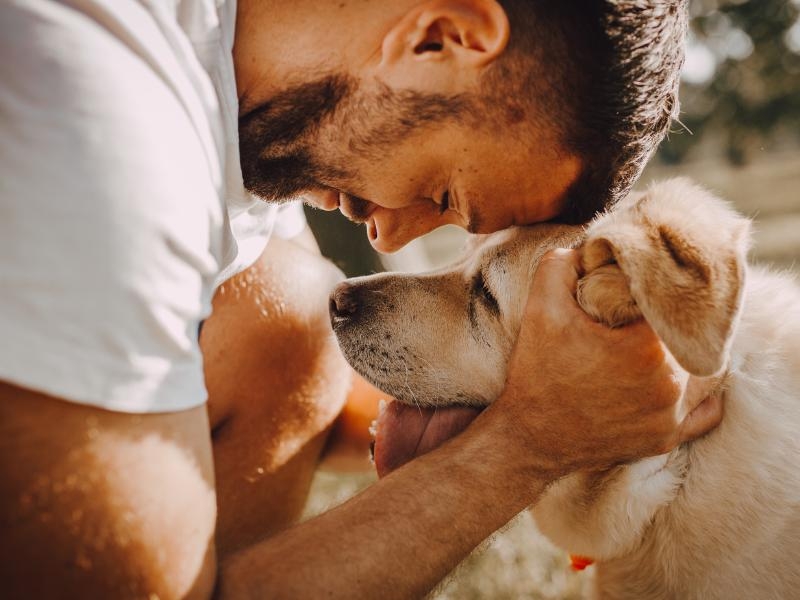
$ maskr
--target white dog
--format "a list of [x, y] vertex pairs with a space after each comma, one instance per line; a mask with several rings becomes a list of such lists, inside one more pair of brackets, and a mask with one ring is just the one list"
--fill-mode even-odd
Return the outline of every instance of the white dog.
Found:
[[[505, 382], [507, 360], [518, 333], [531, 278], [542, 255], [551, 248], [581, 246], [584, 271], [577, 300], [590, 315], [614, 327], [644, 316], [685, 372], [684, 385], [715, 385], [725, 397], [724, 422], [710, 434], [673, 452], [600, 473], [570, 475], [550, 487], [533, 511], [540, 529], [564, 550], [596, 560], [596, 595], [601, 598], [800, 599], [800, 289], [791, 278], [746, 264], [749, 224], [722, 201], [683, 179], [654, 185], [646, 193], [633, 195], [585, 228], [552, 225], [518, 228], [478, 238], [461, 261], [452, 267], [424, 275], [385, 274], [350, 280], [337, 287], [331, 298], [331, 318], [338, 340], [349, 362], [371, 382], [396, 398], [378, 421], [376, 459], [379, 471], [399, 466], [421, 449], [431, 448], [465, 427], [478, 411], [499, 395]], [[418, 418], [427, 407], [439, 407], [424, 418]]]

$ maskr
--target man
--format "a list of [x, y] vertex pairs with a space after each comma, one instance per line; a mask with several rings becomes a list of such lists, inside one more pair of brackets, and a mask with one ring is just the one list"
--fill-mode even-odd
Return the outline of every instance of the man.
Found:
[[[685, 15], [674, 3], [590, 3], [575, 9], [552, 2], [453, 0], [374, 2], [175, 2], [17, 0], [2, 6], [2, 227], [3, 288], [0, 316], [0, 463], [3, 596], [16, 598], [415, 597], [426, 592], [480, 541], [537, 498], [547, 484], [567, 472], [660, 452], [706, 431], [719, 420], [719, 403], [709, 402], [682, 419], [699, 398], [683, 400], [659, 342], [644, 323], [613, 332], [591, 322], [574, 304], [575, 253], [552, 253], [539, 268], [505, 392], [464, 434], [400, 469], [336, 510], [292, 528], [333, 422], [343, 403], [350, 378], [328, 332], [324, 298], [337, 272], [312, 252], [289, 205], [279, 215], [271, 204], [298, 196], [366, 223], [372, 245], [386, 252], [443, 223], [457, 223], [479, 233], [555, 218], [581, 220], [627, 191], [673, 115]], [[291, 240], [267, 240], [272, 229]]]

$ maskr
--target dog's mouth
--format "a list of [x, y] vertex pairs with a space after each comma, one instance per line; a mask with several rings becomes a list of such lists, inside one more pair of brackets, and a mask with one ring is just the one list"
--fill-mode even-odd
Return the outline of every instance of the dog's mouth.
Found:
[[382, 477], [413, 459], [435, 449], [464, 430], [481, 412], [482, 408], [455, 406], [431, 408], [412, 406], [396, 401], [391, 401], [382, 409], [374, 426], [374, 460], [378, 476]]

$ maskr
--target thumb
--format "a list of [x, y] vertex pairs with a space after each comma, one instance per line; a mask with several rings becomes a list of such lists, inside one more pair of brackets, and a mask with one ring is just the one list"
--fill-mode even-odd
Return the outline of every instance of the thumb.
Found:
[[723, 405], [722, 394], [718, 392], [708, 396], [686, 416], [679, 426], [677, 432], [678, 444], [693, 440], [707, 433], [717, 426], [721, 422], [723, 414]]
[[568, 302], [570, 304], [575, 304], [575, 296], [580, 268], [580, 254], [575, 250], [557, 248], [544, 254], [536, 269], [530, 293], [532, 297], [546, 298], [554, 303]]

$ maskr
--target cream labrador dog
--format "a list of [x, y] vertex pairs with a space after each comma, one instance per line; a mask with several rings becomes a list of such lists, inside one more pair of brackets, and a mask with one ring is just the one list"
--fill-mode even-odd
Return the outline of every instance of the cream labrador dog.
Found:
[[708, 435], [669, 453], [598, 473], [577, 473], [552, 484], [533, 511], [541, 531], [568, 552], [593, 558], [596, 563], [595, 589], [598, 598], [786, 599], [800, 597], [800, 289], [791, 278], [746, 264], [749, 222], [712, 195], [685, 180], [671, 180], [631, 196], [585, 228], [552, 225], [518, 228], [477, 238], [461, 260], [449, 268], [421, 275], [383, 274], [340, 283], [331, 296], [331, 321], [346, 358], [364, 377], [395, 398], [377, 422], [375, 458], [379, 473], [395, 468], [463, 429], [503, 389], [507, 363], [518, 332], [531, 278], [543, 253], [555, 247], [582, 247], [583, 274], [576, 297], [586, 313], [613, 327], [644, 317], [661, 338], [683, 373], [683, 386], [717, 387], [725, 397], [724, 422]]

